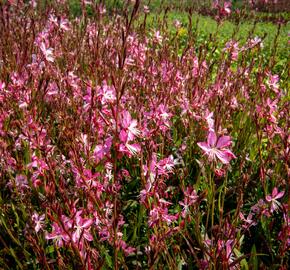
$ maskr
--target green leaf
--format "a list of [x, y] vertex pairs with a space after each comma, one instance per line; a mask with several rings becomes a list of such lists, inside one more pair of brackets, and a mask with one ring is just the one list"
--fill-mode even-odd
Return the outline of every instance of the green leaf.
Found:
[[46, 246], [45, 252], [48, 254], [50, 254], [54, 252], [55, 250], [54, 246], [48, 246], [47, 248]]
[[15, 216], [16, 220], [17, 228], [19, 228], [19, 217], [17, 212], [13, 203], [11, 203], [11, 207]]
[[[248, 264], [245, 258], [240, 261], [241, 270], [247, 270], [249, 269]], [[243, 256], [242, 254], [238, 249], [234, 248], [234, 252], [238, 259], [239, 258]]]
[[110, 269], [114, 268], [113, 267], [112, 257], [109, 255], [107, 250], [103, 253], [105, 254], [105, 258], [106, 262]]
[[254, 270], [258, 270], [258, 261], [256, 249], [255, 245], [253, 245], [251, 251], [251, 256], [249, 261], [250, 267], [250, 269]]

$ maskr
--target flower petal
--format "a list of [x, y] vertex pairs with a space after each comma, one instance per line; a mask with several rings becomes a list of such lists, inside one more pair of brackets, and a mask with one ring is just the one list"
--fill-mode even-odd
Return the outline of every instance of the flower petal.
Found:
[[230, 157], [225, 151], [216, 150], [215, 153], [215, 154], [218, 158], [223, 164], [229, 164], [231, 158]]
[[81, 227], [87, 229], [92, 225], [93, 221], [92, 219], [84, 219], [83, 218]]
[[214, 131], [210, 131], [208, 134], [207, 142], [209, 146], [214, 147], [216, 145], [217, 139], [216, 133]]
[[93, 241], [93, 237], [89, 232], [85, 232], [83, 236], [84, 236], [85, 239], [89, 241]]
[[275, 199], [279, 199], [279, 198], [283, 197], [285, 192], [283, 191], [279, 192], [275, 197]]
[[229, 163], [231, 159], [236, 158], [236, 157], [230, 150], [226, 149], [222, 150], [217, 150], [215, 151], [215, 155], [219, 158], [222, 163], [227, 164]]
[[218, 148], [223, 148], [231, 145], [232, 141], [231, 143], [231, 137], [229, 136], [223, 136], [219, 138], [216, 146]]
[[207, 153], [211, 150], [210, 146], [205, 142], [198, 142], [197, 145], [203, 150]]
[[278, 191], [277, 187], [274, 187], [273, 191], [272, 192], [272, 198], [275, 198], [278, 193]]

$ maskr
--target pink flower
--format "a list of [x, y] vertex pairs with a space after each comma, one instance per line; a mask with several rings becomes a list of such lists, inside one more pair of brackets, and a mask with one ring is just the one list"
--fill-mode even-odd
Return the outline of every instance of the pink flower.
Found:
[[278, 209], [280, 206], [281, 208], [281, 203], [276, 200], [279, 199], [283, 197], [285, 192], [283, 191], [282, 191], [278, 193], [278, 189], [275, 187], [273, 190], [271, 195], [267, 195], [266, 197], [266, 201], [270, 203], [271, 203], [271, 211], [270, 209], [271, 213], [272, 213]]
[[231, 2], [227, 1], [226, 1], [225, 0], [223, 8], [223, 12], [227, 15], [231, 13]]
[[121, 142], [122, 142], [119, 147], [119, 151], [124, 153], [128, 155], [130, 158], [130, 156], [138, 154], [141, 150], [141, 149], [140, 145], [135, 143], [131, 143], [135, 138], [135, 137], [140, 135], [140, 131], [137, 127], [137, 120], [131, 118], [130, 112], [126, 111], [125, 110], [122, 114], [121, 125], [122, 130], [120, 132], [119, 137]]
[[38, 213], [34, 212], [32, 216], [32, 220], [34, 223], [35, 227], [34, 227], [37, 234], [42, 228], [44, 223], [45, 216], [44, 214], [40, 216], [39, 215]]
[[74, 242], [78, 242], [82, 236], [83, 237], [87, 240], [92, 242], [93, 238], [89, 231], [91, 226], [93, 222], [93, 219], [83, 218], [81, 217], [82, 211], [83, 210], [81, 210], [77, 212], [75, 218], [75, 223], [74, 228], [75, 230], [72, 235], [72, 239]]
[[179, 29], [181, 26], [181, 22], [179, 20], [175, 19], [173, 22], [173, 23], [175, 27], [175, 28]]
[[120, 240], [117, 242], [119, 242], [118, 244], [123, 250], [126, 256], [127, 256], [135, 252], [136, 250], [136, 248], [129, 246], [127, 244], [124, 240]]
[[161, 175], [167, 175], [167, 173], [173, 172], [174, 164], [174, 159], [172, 155], [171, 155], [167, 158], [165, 158], [159, 161], [157, 165], [158, 170], [158, 174]]
[[267, 82], [268, 86], [276, 93], [278, 94], [279, 92], [279, 75], [275, 75], [269, 74], [269, 78]]
[[226, 170], [221, 168], [216, 168], [214, 172], [217, 177], [224, 177], [226, 173]]
[[56, 223], [53, 223], [52, 226], [52, 232], [46, 234], [45, 238], [49, 240], [49, 239], [53, 239], [58, 247], [62, 247], [65, 242], [69, 242], [70, 238], [68, 234]]
[[0, 82], [0, 90], [4, 90], [5, 86], [5, 83], [1, 81]]
[[214, 125], [213, 112], [207, 112], [206, 115], [205, 119], [206, 119], [208, 126], [209, 131], [214, 131]]
[[110, 154], [110, 150], [112, 145], [112, 137], [108, 137], [103, 144], [97, 144], [94, 150], [93, 156], [97, 162], [98, 162], [104, 158], [105, 156]]
[[62, 29], [64, 31], [68, 31], [69, 29], [69, 21], [67, 19], [61, 18], [59, 26], [61, 30]]
[[229, 1], [225, 1], [222, 3], [221, 1], [217, 0], [213, 3], [213, 7], [216, 9], [218, 9], [221, 16], [226, 16], [230, 14], [231, 12], [231, 2]]
[[167, 224], [168, 225], [172, 223], [173, 221], [177, 220], [177, 216], [175, 215], [168, 214], [168, 210], [165, 205], [165, 208], [153, 206], [155, 207], [151, 210], [150, 211], [148, 223], [150, 227], [152, 227], [160, 222], [166, 222]]
[[183, 206], [182, 212], [182, 216], [184, 219], [189, 211], [189, 207], [195, 203], [196, 203], [199, 197], [194, 189], [190, 187], [186, 187], [188, 188], [184, 191], [184, 200], [178, 203], [182, 206]]
[[27, 179], [28, 178], [24, 175], [19, 174], [21, 175], [16, 175], [15, 179], [15, 183], [11, 180], [8, 182], [7, 186], [12, 189], [14, 187], [14, 183], [15, 185], [15, 186], [18, 190], [22, 192], [25, 191], [25, 190], [30, 188], [28, 183]]
[[147, 14], [151, 11], [150, 10], [148, 6], [146, 5], [144, 5], [143, 8], [144, 13]]
[[238, 42], [234, 41], [235, 40], [230, 40], [230, 41], [226, 43], [225, 48], [224, 47], [223, 51], [226, 51], [230, 53], [231, 59], [232, 60], [236, 61], [238, 58], [239, 51], [239, 47]]
[[140, 153], [141, 149], [140, 145], [135, 143], [136, 144], [132, 144], [126, 143], [125, 144], [121, 144], [119, 148], [119, 151], [124, 153], [128, 155], [130, 158], [133, 155], [138, 155], [136, 154]]
[[210, 131], [207, 138], [207, 142], [201, 142], [197, 143], [198, 145], [205, 153], [209, 158], [210, 162], [216, 159], [216, 156], [223, 164], [227, 164], [229, 163], [231, 159], [236, 158], [236, 156], [228, 149], [226, 147], [230, 146], [232, 142], [230, 136], [223, 136], [219, 138], [217, 138], [216, 134], [214, 131]]
[[240, 212], [239, 216], [242, 222], [243, 220], [244, 224], [242, 226], [243, 228], [248, 229], [252, 226], [258, 225], [256, 224], [258, 223], [254, 220], [253, 219], [253, 215], [254, 214], [250, 213], [249, 214], [247, 217], [247, 218], [244, 216], [242, 212]]
[[49, 62], [54, 62], [53, 49], [51, 48], [46, 48], [46, 47], [45, 43], [41, 43], [40, 46], [40, 48], [45, 57], [45, 59]]
[[131, 118], [131, 116], [129, 112], [128, 111], [124, 111], [122, 114], [122, 118], [121, 123], [123, 130], [121, 131], [120, 138], [122, 142], [131, 141], [136, 137], [134, 136], [139, 136], [140, 134], [140, 132], [137, 127], [137, 120]]
[[155, 31], [154, 36], [154, 41], [160, 44], [161, 44], [163, 39], [161, 33], [160, 35], [160, 31]]
[[97, 88], [99, 95], [98, 93], [98, 97], [103, 105], [105, 104], [109, 104], [113, 103], [116, 99], [116, 92], [114, 88], [114, 87], [107, 85], [104, 81], [102, 86]]

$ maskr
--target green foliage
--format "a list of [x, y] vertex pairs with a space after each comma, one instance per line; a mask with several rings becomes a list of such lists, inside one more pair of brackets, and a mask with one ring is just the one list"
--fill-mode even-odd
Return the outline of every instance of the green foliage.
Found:
[[[253, 30], [252, 37], [265, 37], [263, 41], [264, 48], [263, 53], [267, 53], [270, 54], [278, 29], [278, 25], [271, 22], [260, 22], [256, 23], [252, 20], [244, 20], [238, 26], [233, 22], [227, 20], [222, 22], [219, 26], [217, 22], [212, 18], [208, 16], [205, 16], [194, 13], [192, 16], [192, 21], [193, 27], [197, 26], [197, 32], [192, 34], [202, 37], [201, 42], [208, 40], [213, 35], [217, 33], [217, 45], [221, 47], [232, 37], [243, 45], [248, 38], [250, 34]], [[288, 34], [290, 31], [290, 22], [281, 26], [280, 34], [277, 40], [277, 53], [278, 59], [277, 68], [281, 69], [281, 67], [287, 60], [289, 47], [288, 44]], [[185, 12], [175, 11], [171, 11], [166, 14], [168, 27], [169, 27], [173, 33], [175, 30], [174, 21], [178, 19], [181, 23], [183, 28], [187, 28], [189, 23], [188, 18], [188, 14]], [[155, 14], [154, 12], [148, 15], [147, 22], [149, 27], [152, 26], [157, 25], [157, 20], [165, 14]]]

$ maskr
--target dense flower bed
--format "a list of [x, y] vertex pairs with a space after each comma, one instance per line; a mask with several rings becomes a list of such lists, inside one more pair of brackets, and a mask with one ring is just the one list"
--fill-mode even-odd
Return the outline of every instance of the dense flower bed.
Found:
[[[246, 43], [242, 44], [234, 37], [220, 50], [214, 35], [208, 40], [198, 41], [193, 25], [189, 25], [184, 39], [179, 22], [175, 22], [175, 34], [168, 30], [165, 19], [157, 28], [147, 28], [146, 15], [140, 20], [138, 14], [151, 12], [137, 1], [126, 6], [122, 15], [106, 16], [105, 6], [83, 2], [81, 17], [71, 18], [65, 2], [56, 1], [44, 7], [37, 2], [7, 1], [0, 5], [0, 155], [1, 190], [0, 203], [0, 266], [7, 269], [185, 269], [286, 269], [288, 265], [290, 234], [288, 209], [289, 151], [289, 96], [286, 79], [272, 72], [275, 65], [275, 49], [268, 59], [263, 52], [263, 40], [250, 34]], [[219, 4], [219, 20], [231, 12], [230, 5]], [[92, 14], [86, 16], [88, 3]]]

